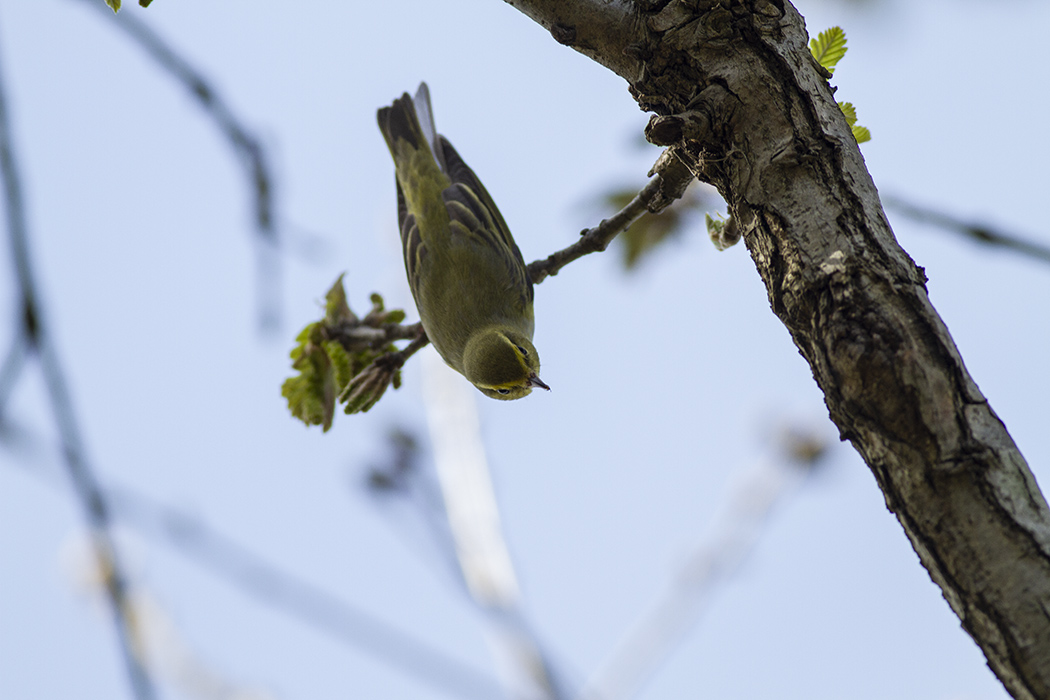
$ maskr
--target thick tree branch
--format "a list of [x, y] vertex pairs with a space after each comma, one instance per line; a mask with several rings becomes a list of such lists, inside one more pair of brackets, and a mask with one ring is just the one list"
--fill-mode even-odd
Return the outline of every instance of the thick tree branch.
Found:
[[550, 32], [557, 42], [570, 47], [621, 75], [640, 75], [643, 65], [639, 57], [645, 35], [633, 2], [626, 0], [504, 0], [510, 5], [527, 15]]
[[[784, 0], [731, 0], [718, 2], [675, 1], [635, 4], [636, 17], [626, 24], [646, 29], [646, 38], [631, 51], [645, 63], [641, 72], [608, 54], [596, 58], [627, 79], [640, 107], [660, 114], [649, 130], [655, 141], [672, 145], [699, 179], [717, 186], [738, 225], [768, 292], [771, 306], [812, 368], [834, 422], [867, 462], [925, 567], [1010, 693], [1024, 700], [1050, 697], [1050, 511], [1017, 447], [969, 375], [948, 332], [927, 298], [924, 273], [896, 243], [852, 134], [818, 65], [809, 54], [803, 18]], [[609, 4], [601, 0], [572, 1], [577, 36], [590, 36], [587, 26], [603, 27]], [[515, 0], [514, 5], [533, 17], [548, 18], [550, 0]]]

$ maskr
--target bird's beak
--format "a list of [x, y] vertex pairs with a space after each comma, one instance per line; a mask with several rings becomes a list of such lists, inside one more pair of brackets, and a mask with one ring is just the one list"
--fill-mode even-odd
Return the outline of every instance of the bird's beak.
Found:
[[550, 387], [543, 382], [536, 374], [531, 374], [528, 381], [529, 386], [534, 387], [542, 388], [550, 392]]

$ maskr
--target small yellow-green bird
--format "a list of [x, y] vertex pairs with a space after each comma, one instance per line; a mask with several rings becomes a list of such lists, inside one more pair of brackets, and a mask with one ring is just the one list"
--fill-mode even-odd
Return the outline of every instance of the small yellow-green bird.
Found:
[[395, 163], [399, 223], [408, 281], [427, 336], [443, 359], [489, 397], [506, 400], [528, 396], [534, 387], [549, 388], [538, 376], [540, 361], [532, 340], [534, 331], [533, 286], [521, 254], [501, 214], [481, 182], [445, 138], [435, 132], [427, 84], [421, 83], [414, 98], [405, 93], [391, 105], [378, 110], [378, 123]]

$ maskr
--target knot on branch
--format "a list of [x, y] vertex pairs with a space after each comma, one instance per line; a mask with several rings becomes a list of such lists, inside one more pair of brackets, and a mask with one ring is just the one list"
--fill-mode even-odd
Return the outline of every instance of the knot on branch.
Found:
[[555, 41], [559, 43], [571, 47], [576, 43], [577, 33], [575, 26], [556, 23], [551, 26], [551, 34]]
[[681, 115], [653, 115], [645, 128], [645, 137], [650, 143], [660, 146], [669, 146], [682, 140], [684, 132], [685, 117]]
[[659, 175], [658, 184], [650, 199], [646, 203], [646, 208], [649, 213], [659, 214], [676, 201], [682, 198], [686, 190], [695, 179], [692, 172], [677, 156], [675, 149], [669, 148], [661, 153], [648, 175], [651, 179], [655, 175]]
[[[661, 146], [686, 145], [688, 141], [710, 147], [715, 146], [719, 134], [732, 115], [729, 93], [720, 85], [713, 83], [692, 98], [683, 112], [669, 115], [653, 115], [645, 128], [645, 136], [650, 143]], [[719, 146], [715, 150], [723, 150]]]

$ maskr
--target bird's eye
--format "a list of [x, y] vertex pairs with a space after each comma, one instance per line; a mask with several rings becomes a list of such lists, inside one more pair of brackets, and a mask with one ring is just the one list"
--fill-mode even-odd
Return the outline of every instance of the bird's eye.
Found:
[[523, 357], [528, 357], [528, 353], [526, 349], [521, 346], [516, 346], [516, 347], [519, 351]]
[[497, 389], [497, 392], [502, 395], [508, 395], [510, 392], [510, 390], [505, 388], [499, 388], [501, 389]]

